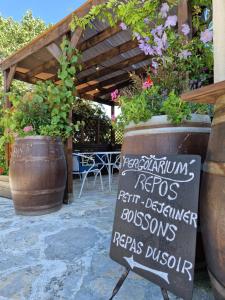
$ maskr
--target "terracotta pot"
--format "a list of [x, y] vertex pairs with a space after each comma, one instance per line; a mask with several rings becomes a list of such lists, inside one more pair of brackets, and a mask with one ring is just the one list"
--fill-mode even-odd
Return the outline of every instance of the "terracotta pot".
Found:
[[17, 138], [14, 144], [10, 163], [9, 176], [11, 189], [15, 210], [17, 214], [28, 215], [37, 215], [49, 213], [57, 210], [61, 208], [66, 182], [66, 164], [62, 142], [59, 138], [55, 138], [43, 136], [30, 136], [23, 138]]

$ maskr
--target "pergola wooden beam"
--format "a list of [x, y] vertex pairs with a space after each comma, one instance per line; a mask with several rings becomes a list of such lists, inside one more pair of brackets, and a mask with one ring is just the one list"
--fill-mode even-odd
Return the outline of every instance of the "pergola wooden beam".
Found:
[[103, 99], [95, 97], [93, 96], [95, 95], [87, 94], [83, 94], [81, 98], [80, 96], [80, 98], [85, 100], [94, 101], [100, 104], [109, 105], [107, 106], [112, 106], [113, 104], [114, 103], [110, 103], [110, 101]]
[[178, 31], [181, 32], [182, 26], [184, 24], [188, 24], [190, 28], [190, 33], [188, 34], [188, 38], [191, 38], [192, 36], [192, 14], [191, 5], [191, 1], [185, 0], [180, 0], [178, 4]]
[[16, 70], [17, 65], [16, 64], [12, 66], [9, 69], [4, 71], [4, 92], [8, 92], [10, 90], [10, 86], [14, 77]]
[[25, 76], [24, 75], [24, 80], [28, 82], [32, 82], [34, 78], [32, 77], [34, 77], [38, 74], [42, 72], [43, 72], [47, 71], [46, 72], [51, 68], [53, 68], [57, 66], [58, 65], [58, 61], [54, 60], [56, 59], [52, 59], [48, 61], [47, 61], [28, 72], [29, 73], [24, 74]]
[[103, 90], [99, 92], [94, 94], [93, 100], [96, 99], [97, 99], [102, 96], [106, 95], [114, 91], [114, 90], [123, 88], [129, 85], [130, 81], [131, 80], [126, 80], [122, 82], [121, 82], [118, 84], [112, 86], [112, 87], [105, 89], [103, 89]]
[[46, 48], [51, 55], [59, 62], [61, 55], [62, 57], [62, 52], [59, 46], [55, 43], [50, 43], [52, 44], [49, 44]]
[[82, 52], [92, 47], [93, 47], [109, 38], [118, 33], [122, 31], [122, 30], [119, 25], [114, 27], [109, 27], [106, 29], [98, 33], [92, 37], [77, 45], [78, 49]]
[[185, 93], [181, 95], [182, 100], [190, 102], [202, 103], [207, 104], [215, 104], [218, 98], [223, 95], [225, 94], [225, 81], [220, 81], [220, 82], [203, 87], [189, 92]]
[[[123, 74], [112, 77], [106, 80], [100, 81], [94, 84], [90, 85], [87, 86], [80, 89], [78, 89], [80, 94], [84, 94], [92, 90], [100, 88], [103, 88], [111, 84], [114, 84], [130, 78], [130, 75], [128, 71], [125, 71]], [[136, 70], [132, 70], [129, 72], [135, 72], [135, 74], [139, 74], [138, 75], [144, 72], [144, 68], [140, 68]]]
[[142, 53], [128, 59], [126, 59], [118, 63], [108, 67], [104, 68], [101, 70], [97, 71], [90, 75], [81, 77], [78, 80], [79, 83], [86, 83], [90, 81], [95, 80], [108, 74], [113, 73], [119, 70], [122, 70], [130, 66], [149, 59], [144, 53]]
[[9, 68], [13, 65], [21, 61], [25, 58], [43, 48], [55, 41], [62, 36], [70, 31], [70, 24], [72, 20], [73, 14], [77, 15], [78, 17], [82, 17], [87, 14], [94, 5], [102, 4], [108, 1], [106, 0], [89, 0], [85, 3], [74, 12], [69, 15], [65, 18], [37, 37], [30, 43], [16, 52], [0, 64], [0, 66], [3, 71]]
[[88, 60], [83, 63], [83, 69], [81, 70], [85, 70], [98, 65], [105, 61], [110, 59], [121, 54], [131, 50], [137, 48], [138, 44], [137, 41], [135, 41], [131, 40], [131, 41], [126, 42], [114, 48], [107, 50], [109, 51], [104, 52], [93, 58]]
[[71, 43], [72, 47], [76, 47], [77, 46], [80, 39], [83, 33], [83, 29], [79, 27], [80, 28], [78, 28], [73, 32], [71, 34]]
[[[81, 28], [76, 29], [71, 35], [71, 43], [73, 47], [80, 47], [84, 49], [83, 51], [87, 49], [88, 45], [95, 45], [103, 41], [109, 37], [109, 33], [110, 34], [116, 33], [122, 30], [119, 27], [115, 29], [114, 28], [112, 32], [112, 28], [111, 27], [102, 31], [96, 36], [90, 38], [86, 41], [77, 46], [82, 35], [83, 31]], [[34, 69], [30, 71], [26, 74], [27, 76], [27, 82], [33, 82], [35, 81], [31, 78], [40, 73], [48, 70], [48, 69], [53, 67], [53, 68], [58, 66], [58, 61], [61, 54], [61, 50], [57, 44], [53, 43], [49, 44], [51, 45], [46, 46], [46, 49], [53, 55], [55, 59], [53, 59], [41, 64]], [[129, 50], [128, 46], [129, 47], [133, 48], [135, 42], [133, 41], [127, 45], [123, 44], [120, 46], [118, 46], [117, 53], [122, 53]], [[97, 59], [98, 63], [104, 59], [107, 60], [107, 55], [110, 55], [109, 50], [108, 54], [103, 53], [100, 57], [93, 58], [93, 60]], [[95, 65], [96, 61], [91, 62], [91, 60], [90, 59], [87, 63], [89, 65]], [[86, 70], [86, 66], [86, 62], [83, 64]], [[116, 54], [114, 54], [110, 57], [116, 56]]]

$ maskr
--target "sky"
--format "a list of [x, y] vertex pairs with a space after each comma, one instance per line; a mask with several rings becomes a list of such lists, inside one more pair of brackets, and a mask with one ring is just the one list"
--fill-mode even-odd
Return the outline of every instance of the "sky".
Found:
[[34, 16], [43, 19], [47, 23], [55, 23], [59, 21], [72, 12], [77, 8], [83, 4], [86, 0], [0, 0], [0, 13], [3, 17], [7, 17], [11, 16], [14, 19], [19, 21], [27, 10], [32, 10]]

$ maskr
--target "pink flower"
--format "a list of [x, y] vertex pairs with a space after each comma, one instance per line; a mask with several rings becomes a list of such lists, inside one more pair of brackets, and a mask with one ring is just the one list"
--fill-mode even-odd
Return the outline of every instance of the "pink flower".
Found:
[[147, 79], [143, 84], [143, 89], [147, 89], [153, 86], [153, 82], [150, 76], [149, 75]]
[[119, 92], [117, 88], [116, 90], [111, 93], [111, 98], [113, 102], [114, 100], [114, 102], [118, 99], [119, 95]]
[[127, 30], [127, 25], [126, 24], [122, 22], [121, 24], [120, 22], [120, 26], [122, 30]]
[[112, 114], [111, 119], [112, 122], [115, 122], [116, 120], [116, 118], [114, 114]]
[[211, 42], [213, 39], [213, 32], [208, 29], [204, 30], [206, 31], [201, 32], [201, 35], [200, 40], [204, 43]]
[[186, 36], [190, 33], [190, 28], [188, 24], [182, 24], [181, 32]]
[[28, 132], [33, 131], [33, 127], [31, 126], [28, 126], [24, 127], [23, 131], [26, 132]]
[[160, 10], [160, 13], [163, 18], [166, 18], [167, 16], [168, 11], [169, 13], [169, 5], [167, 3], [163, 3]]
[[165, 23], [165, 27], [168, 28], [176, 26], [177, 22], [178, 19], [176, 15], [172, 15], [174, 16], [168, 16], [168, 17]]

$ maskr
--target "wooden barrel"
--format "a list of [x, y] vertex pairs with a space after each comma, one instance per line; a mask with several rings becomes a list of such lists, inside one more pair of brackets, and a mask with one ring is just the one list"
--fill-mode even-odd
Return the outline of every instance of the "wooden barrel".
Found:
[[212, 126], [212, 131], [210, 136], [207, 154], [205, 163], [203, 167], [204, 172], [201, 193], [201, 225], [203, 234], [203, 238], [208, 268], [214, 293], [216, 299], [225, 299], [225, 101], [219, 101], [215, 108], [215, 114]]
[[[191, 154], [200, 155], [202, 159], [202, 163], [205, 160], [209, 136], [211, 128], [211, 121], [209, 117], [205, 115], [201, 115], [193, 114], [191, 120], [188, 120], [179, 125], [175, 126], [168, 121], [166, 116], [154, 116], [149, 121], [138, 124], [131, 124], [126, 127], [122, 149], [122, 153], [127, 154], [157, 154], [161, 155], [170, 154]], [[196, 252], [196, 269], [202, 269], [205, 265], [205, 259], [200, 227], [198, 229]]]
[[66, 183], [66, 162], [62, 143], [60, 139], [43, 136], [29, 136], [31, 137], [20, 138], [16, 138], [11, 157], [9, 174], [11, 191], [16, 213], [24, 215], [39, 215], [49, 213], [60, 209], [62, 205], [64, 192]]

